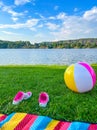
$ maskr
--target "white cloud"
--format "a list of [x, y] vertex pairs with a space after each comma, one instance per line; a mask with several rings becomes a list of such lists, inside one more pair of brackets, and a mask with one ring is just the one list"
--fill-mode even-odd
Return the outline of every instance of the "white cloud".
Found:
[[12, 19], [15, 23], [18, 19], [17, 17], [12, 17]]
[[17, 29], [24, 28], [29, 28], [30, 29], [32, 27], [37, 25], [39, 20], [37, 19], [31, 19], [27, 20], [25, 23], [21, 23], [11, 24], [0, 24], [0, 28], [4, 28], [2, 29], [7, 28]]
[[3, 28], [8, 28], [17, 29], [25, 27], [24, 25], [26, 24], [16, 23], [18, 24], [0, 24], [0, 28], [5, 29]]
[[[10, 24], [0, 24], [0, 28], [5, 30], [5, 29], [9, 28], [14, 29], [21, 29], [25, 28], [31, 30], [30, 33], [32, 32], [31, 36], [35, 30], [35, 36], [34, 34], [33, 39], [36, 38], [38, 42], [40, 38], [41, 41], [50, 40], [58, 39], [56, 40], [68, 39], [72, 39], [88, 37], [97, 37], [97, 7], [93, 7], [92, 9], [86, 11], [81, 15], [80, 16], [76, 15], [69, 15], [64, 12], [61, 12], [55, 16], [44, 17], [42, 14], [36, 13], [38, 15], [39, 19], [33, 18], [31, 18], [32, 16], [25, 22]], [[15, 23], [18, 19], [20, 15], [21, 17], [23, 14], [23, 13], [27, 13], [27, 11], [22, 13], [20, 13], [16, 12], [10, 7], [6, 6], [6, 8], [3, 8], [3, 11], [5, 11], [11, 14], [13, 20]], [[6, 34], [9, 33], [10, 35], [10, 32], [2, 32]], [[28, 36], [25, 37], [27, 37], [31, 39], [32, 37]], [[75, 10], [77, 10], [76, 8]], [[25, 31], [24, 33], [26, 33]], [[46, 32], [48, 33], [45, 33]]]
[[49, 22], [47, 23], [46, 24], [49, 30], [55, 30], [59, 28], [59, 25], [52, 23]]
[[57, 18], [53, 16], [50, 16], [49, 19], [54, 20]]
[[86, 34], [88, 34], [92, 32], [94, 30], [90, 29], [88, 29], [83, 32]]
[[41, 24], [36, 27], [41, 28], [45, 25]]
[[12, 10], [11, 6], [3, 6], [2, 11], [4, 11], [10, 14], [14, 17], [21, 16], [24, 14], [22, 13], [18, 13], [13, 10]]
[[37, 24], [39, 20], [37, 19], [31, 19], [27, 20], [27, 22], [25, 24], [27, 28], [28, 26], [28, 28], [33, 26], [37, 25]]
[[8, 31], [2, 31], [2, 33], [9, 35], [20, 35], [20, 34]]
[[58, 10], [59, 8], [60, 7], [56, 5], [54, 8], [54, 10]]
[[40, 20], [46, 20], [46, 19], [43, 15], [39, 13], [34, 13], [37, 15], [42, 19]]
[[33, 39], [34, 39], [33, 43], [43, 42], [44, 41], [48, 41], [48, 37], [47, 34], [45, 34], [41, 32], [37, 32], [37, 34], [36, 32], [34, 36], [33, 34]]
[[30, 30], [36, 32], [37, 30], [37, 29], [33, 27], [31, 28], [30, 29]]
[[[56, 18], [57, 19], [61, 21], [60, 26], [57, 31], [53, 30], [50, 32], [52, 36], [60, 40], [65, 39], [74, 39], [78, 38], [91, 37], [97, 37], [97, 27], [96, 29], [97, 25], [97, 7], [93, 7], [92, 9], [85, 12], [84, 13], [82, 16], [78, 16], [72, 15], [71, 16], [67, 15], [63, 12], [57, 15]], [[96, 20], [93, 20], [94, 19]]]
[[27, 10], [23, 12], [17, 12], [13, 10], [14, 6], [7, 6], [2, 3], [4, 2], [0, 2], [0, 6], [2, 11], [7, 13], [11, 15], [12, 18], [11, 18], [15, 23], [19, 18], [17, 17], [23, 16], [27, 13], [29, 12]]
[[57, 19], [63, 20], [67, 18], [67, 17], [66, 13], [62, 12], [57, 15]]
[[90, 20], [88, 21], [92, 20], [97, 21], [97, 7], [93, 7], [92, 9], [85, 12], [83, 16], [83, 18], [86, 20]]
[[21, 5], [22, 5], [27, 3], [31, 1], [29, 0], [15, 0], [15, 5], [18, 5], [16, 6]]

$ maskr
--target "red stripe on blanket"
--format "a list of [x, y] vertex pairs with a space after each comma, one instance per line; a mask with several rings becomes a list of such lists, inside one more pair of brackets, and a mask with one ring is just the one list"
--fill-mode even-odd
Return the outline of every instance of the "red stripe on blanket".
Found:
[[69, 126], [71, 123], [70, 122], [66, 122], [60, 121], [56, 127], [55, 126], [54, 130], [66, 130]]
[[72, 122], [64, 122], [60, 130], [67, 130], [71, 123]]
[[60, 121], [54, 129], [55, 130], [59, 130], [62, 126], [64, 123], [65, 122]]
[[90, 124], [89, 128], [87, 129], [90, 130], [97, 130], [97, 124]]
[[8, 115], [4, 115], [0, 117], [0, 122], [4, 120], [7, 116]]
[[28, 123], [27, 121], [27, 123], [23, 129], [24, 130], [29, 130], [32, 125], [38, 116], [36, 115], [32, 115], [32, 117], [29, 121]]
[[[24, 118], [17, 126], [14, 130], [23, 130], [21, 129], [25, 130], [24, 129], [26, 130], [29, 129], [29, 128], [33, 123], [37, 116], [31, 115], [32, 114], [27, 114]], [[30, 124], [30, 122], [31, 122], [31, 123]], [[25, 128], [26, 126], [26, 129]]]

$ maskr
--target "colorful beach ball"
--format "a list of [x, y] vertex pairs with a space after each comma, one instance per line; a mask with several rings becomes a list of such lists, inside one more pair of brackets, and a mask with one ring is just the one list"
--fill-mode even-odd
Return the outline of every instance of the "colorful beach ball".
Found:
[[94, 86], [96, 82], [96, 74], [93, 69], [88, 63], [83, 62], [80, 62], [73, 64], [69, 66], [66, 70], [64, 74], [64, 79], [67, 86], [67, 87], [73, 91], [77, 92], [82, 93], [89, 91], [92, 89], [93, 89]]

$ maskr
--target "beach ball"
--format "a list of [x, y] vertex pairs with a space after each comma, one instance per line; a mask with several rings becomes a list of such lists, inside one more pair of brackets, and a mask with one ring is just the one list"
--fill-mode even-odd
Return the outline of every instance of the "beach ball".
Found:
[[96, 82], [96, 74], [92, 67], [87, 63], [83, 62], [79, 62], [74, 64], [73, 64], [68, 67], [67, 68], [65, 72], [64, 73], [64, 79], [67, 87], [71, 90], [75, 92], [82, 93], [92, 90]]

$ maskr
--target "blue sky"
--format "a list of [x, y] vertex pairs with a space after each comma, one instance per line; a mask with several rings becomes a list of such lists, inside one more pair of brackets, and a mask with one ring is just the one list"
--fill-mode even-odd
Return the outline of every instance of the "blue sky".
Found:
[[66, 40], [70, 39], [89, 38], [97, 38], [97, 0], [47, 0], [0, 0], [0, 40], [11, 40], [9, 41], [25, 40], [29, 41], [32, 43], [46, 41], [51, 41]]

